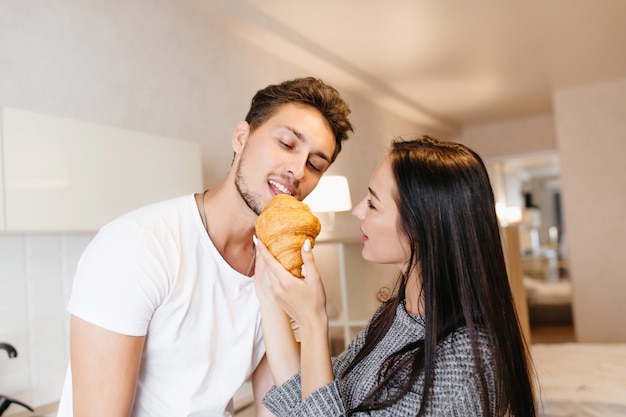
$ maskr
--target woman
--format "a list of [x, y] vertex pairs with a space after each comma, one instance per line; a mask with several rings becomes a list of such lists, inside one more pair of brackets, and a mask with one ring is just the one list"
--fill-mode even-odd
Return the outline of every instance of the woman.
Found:
[[[394, 140], [389, 154], [377, 167], [370, 181], [367, 197], [352, 210], [361, 223], [364, 259], [377, 263], [397, 265], [400, 269], [396, 290], [381, 306], [368, 325], [339, 357], [331, 361], [328, 346], [328, 324], [323, 286], [308, 243], [303, 248], [305, 279], [297, 280], [284, 270], [261, 243], [257, 241], [257, 293], [261, 301], [266, 348], [275, 384], [263, 401], [277, 416], [363, 415], [384, 416], [535, 416], [535, 404], [527, 353], [513, 305], [495, 212], [495, 201], [484, 164], [478, 155], [463, 145], [423, 137], [412, 141]], [[300, 324], [301, 344], [300, 358], [291, 333], [287, 314]]]

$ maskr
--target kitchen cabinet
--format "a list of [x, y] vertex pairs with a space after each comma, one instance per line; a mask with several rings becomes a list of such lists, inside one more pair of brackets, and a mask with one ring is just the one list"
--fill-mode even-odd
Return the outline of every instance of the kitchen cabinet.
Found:
[[390, 293], [393, 289], [398, 274], [398, 270], [395, 266], [376, 264], [363, 260], [361, 253], [363, 245], [360, 240], [317, 241], [314, 251], [314, 255], [326, 289], [330, 332], [330, 339], [332, 354], [336, 355], [344, 350], [352, 339], [356, 336], [369, 321], [380, 304], [379, 297], [381, 290]]
[[2, 121], [0, 118], [0, 231], [5, 230], [5, 217], [4, 210], [5, 212], [4, 193], [4, 183], [3, 178], [4, 166], [3, 159], [4, 161], [3, 154], [3, 147], [1, 131], [2, 127]]
[[201, 149], [197, 143], [114, 127], [96, 124], [2, 106], [2, 127], [0, 139], [0, 210], [0, 230], [24, 232], [33, 231], [94, 231], [112, 219], [128, 211], [150, 203], [202, 190]]

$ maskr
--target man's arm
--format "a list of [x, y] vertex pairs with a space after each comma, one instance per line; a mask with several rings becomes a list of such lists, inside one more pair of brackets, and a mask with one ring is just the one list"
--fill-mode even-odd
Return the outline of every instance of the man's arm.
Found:
[[73, 403], [74, 417], [128, 417], [133, 404], [138, 373], [145, 337], [129, 336], [110, 331], [80, 319], [72, 315], [70, 322], [70, 348], [73, 394]]
[[266, 417], [275, 416], [262, 404], [262, 400], [265, 395], [274, 384], [268, 361], [266, 356], [264, 356], [260, 363], [252, 374], [252, 381], [254, 398], [256, 410], [256, 417]]

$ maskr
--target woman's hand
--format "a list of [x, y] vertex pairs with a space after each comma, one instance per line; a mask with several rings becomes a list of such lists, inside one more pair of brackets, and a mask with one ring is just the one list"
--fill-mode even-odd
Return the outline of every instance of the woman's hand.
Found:
[[[262, 275], [257, 287], [264, 299], [265, 309], [269, 310], [270, 297], [281, 305], [287, 313], [299, 324], [301, 339], [301, 363], [302, 399], [321, 387], [330, 383], [334, 380], [329, 346], [328, 325], [328, 319], [326, 311], [326, 297], [322, 281], [315, 263], [311, 248], [310, 241], [306, 240], [301, 252], [304, 263], [302, 272], [304, 279], [296, 278], [280, 264], [269, 252], [262, 242], [257, 242], [257, 273]], [[266, 331], [265, 341], [273, 375], [275, 367], [284, 367], [279, 357], [273, 354], [278, 350], [273, 337], [269, 336]], [[276, 329], [267, 329], [275, 334]]]
[[279, 303], [282, 307], [300, 326], [315, 326], [327, 324], [326, 303], [326, 296], [323, 284], [312, 253], [310, 243], [308, 239], [303, 246], [301, 252], [304, 263], [302, 270], [304, 278], [296, 278], [280, 264], [271, 254], [262, 242], [257, 241], [257, 259], [261, 260], [256, 264], [258, 276], [260, 271], [263, 276], [261, 282], [257, 282], [257, 293], [263, 302], [269, 302], [270, 298]]

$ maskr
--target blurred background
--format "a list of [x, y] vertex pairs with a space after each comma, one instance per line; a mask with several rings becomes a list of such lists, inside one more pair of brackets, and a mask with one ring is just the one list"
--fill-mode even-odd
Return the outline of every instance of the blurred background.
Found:
[[[488, 165], [502, 226], [516, 228], [533, 342], [626, 343], [625, 271], [621, 260], [626, 247], [626, 91], [626, 3], [620, 0], [462, 1], [359, 0], [300, 2], [281, 0], [56, 0], [0, 0], [0, 105], [2, 109], [0, 148], [0, 342], [10, 343], [20, 354], [11, 360], [0, 352], [0, 392], [39, 407], [57, 401], [68, 358], [66, 305], [77, 260], [96, 230], [105, 222], [138, 205], [215, 186], [226, 174], [232, 158], [230, 139], [237, 121], [243, 120], [253, 93], [268, 84], [299, 76], [316, 76], [337, 87], [350, 104], [355, 132], [327, 174], [346, 177], [353, 204], [363, 198], [370, 175], [392, 137], [428, 135], [464, 143], [477, 151]], [[325, 262], [335, 349], [340, 349], [376, 309], [378, 290], [393, 281], [395, 272], [361, 263], [358, 224], [347, 209], [335, 212], [319, 212], [325, 228], [316, 249]], [[22, 411], [11, 405], [10, 414]]]

